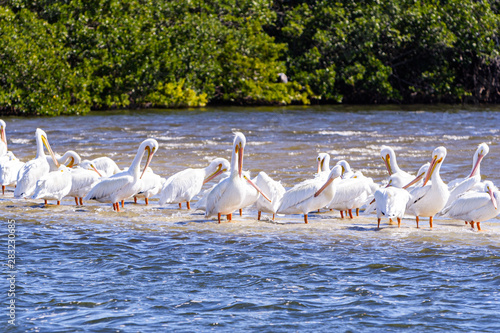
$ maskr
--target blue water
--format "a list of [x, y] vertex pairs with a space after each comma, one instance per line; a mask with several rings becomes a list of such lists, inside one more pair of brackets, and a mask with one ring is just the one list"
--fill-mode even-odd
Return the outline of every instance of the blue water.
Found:
[[[377, 230], [375, 215], [363, 215], [354, 219], [340, 219], [338, 212], [311, 213], [308, 225], [303, 224], [301, 215], [281, 216], [274, 222], [267, 218], [257, 222], [255, 209], [248, 208], [231, 223], [218, 224], [198, 211], [177, 210], [176, 204], [160, 208], [155, 200], [148, 206], [127, 203], [122, 212], [115, 214], [107, 204], [91, 203], [75, 208], [70, 198], [61, 205], [44, 207], [39, 202], [14, 200], [10, 191], [0, 202], [3, 217], [2, 246], [7, 253], [7, 218], [16, 220], [16, 326], [8, 325], [8, 298], [4, 296], [0, 318], [7, 332], [75, 332], [248, 331], [271, 332], [306, 331], [348, 332], [413, 331], [499, 332], [500, 328], [500, 228], [497, 219], [481, 223], [485, 232], [474, 232], [460, 221], [436, 218], [433, 230], [423, 221], [417, 230], [413, 218], [404, 218], [401, 228], [385, 223]], [[381, 144], [394, 146], [401, 167], [412, 172], [429, 159], [433, 148], [444, 144], [449, 150], [442, 170], [445, 181], [467, 174], [471, 167], [473, 153], [477, 144], [486, 140], [491, 149], [481, 168], [483, 178], [500, 184], [497, 173], [500, 114], [489, 110], [373, 111], [368, 108], [331, 110], [325, 107], [304, 109], [226, 109], [209, 111], [100, 113], [85, 117], [67, 117], [44, 119], [6, 118], [9, 146], [21, 160], [34, 156], [34, 129], [38, 126], [44, 128], [54, 149], [59, 152], [72, 148], [87, 158], [110, 153], [122, 168], [130, 162], [142, 137], [157, 137], [161, 148], [151, 164], [156, 173], [165, 176], [189, 166], [201, 167], [207, 163], [205, 156], [229, 157], [233, 130], [242, 130], [247, 137], [245, 166], [253, 172], [263, 170], [289, 187], [315, 173], [315, 156], [321, 151], [331, 152], [333, 160], [346, 158], [353, 167], [380, 182], [387, 176], [378, 153]], [[0, 294], [7, 295], [8, 283], [1, 283]]]

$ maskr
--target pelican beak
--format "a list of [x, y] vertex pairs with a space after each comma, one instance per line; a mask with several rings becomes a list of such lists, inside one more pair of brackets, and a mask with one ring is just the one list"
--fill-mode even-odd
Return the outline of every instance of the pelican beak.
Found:
[[145, 150], [148, 152], [148, 156], [146, 164], [140, 177], [141, 180], [143, 176], [152, 159], [155, 152], [155, 148], [151, 149], [148, 145]]
[[203, 185], [210, 181], [219, 175], [228, 170], [224, 169], [222, 169], [222, 164], [219, 164], [219, 165], [216, 171], [210, 175], [203, 181]]
[[344, 179], [344, 176], [345, 170], [344, 166], [341, 166], [342, 171], [341, 172], [341, 178]]
[[75, 160], [73, 159], [75, 158], [71, 157], [70, 162], [67, 166], [68, 168], [72, 168], [74, 165]]
[[475, 176], [476, 173], [479, 168], [481, 162], [485, 155], [480, 153], [479, 155], [478, 153], [478, 158], [476, 163], [469, 177], [469, 178]]
[[242, 173], [243, 157], [243, 148], [240, 143], [237, 147], [238, 159], [238, 171], [240, 179], [242, 177]]
[[386, 188], [390, 187], [392, 183], [392, 179], [391, 178], [386, 186]]
[[442, 158], [438, 160], [436, 155], [432, 160], [426, 175], [424, 182], [422, 186], [425, 186], [431, 177], [437, 164], [442, 162]]
[[421, 173], [421, 174], [416, 176], [411, 182], [401, 188], [406, 189], [413, 185], [419, 181], [424, 177], [425, 173]]
[[325, 183], [314, 195], [314, 197], [316, 197], [320, 195], [329, 185], [333, 182], [334, 178], [329, 178]]
[[489, 187], [488, 186], [488, 191], [492, 202], [494, 207], [495, 207], [495, 211], [498, 207], [497, 206], [497, 203], [493, 192], [491, 188]]
[[260, 193], [264, 198], [270, 202], [271, 202], [271, 199], [269, 199], [255, 183], [250, 179], [246, 176], [244, 174], [244, 179]]
[[390, 156], [388, 153], [385, 158], [382, 158], [385, 164], [387, 170], [390, 176], [391, 174], [392, 176], [392, 171], [390, 163]]
[[322, 169], [322, 165], [323, 163], [321, 159], [319, 158], [318, 157], [318, 162], [317, 171], [318, 175], [320, 173]]
[[1, 133], [0, 136], [1, 139], [5, 144], [7, 148], [7, 141], [6, 136], [5, 129], [2, 125], [1, 129]]
[[60, 165], [56, 158], [54, 153], [53, 150], [52, 150], [47, 138], [46, 137], [42, 135], [42, 141], [45, 146], [46, 147], [54, 162], [57, 168], [59, 168]]
[[95, 167], [95, 166], [91, 164], [91, 168], [100, 176], [98, 177], [102, 177], [102, 176], [99, 172]]

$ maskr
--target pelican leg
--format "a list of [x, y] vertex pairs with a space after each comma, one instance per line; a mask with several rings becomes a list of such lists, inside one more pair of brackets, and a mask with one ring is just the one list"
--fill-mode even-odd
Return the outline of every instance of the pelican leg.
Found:
[[401, 222], [401, 218], [397, 217], [398, 224], [398, 228], [400, 228]]
[[274, 222], [275, 218], [275, 214], [273, 212], [273, 217], [272, 219]]
[[116, 211], [116, 205], [117, 204], [113, 203], [113, 210]]
[[240, 207], [239, 211], [239, 215], [242, 216], [242, 210]]
[[179, 209], [182, 209], [182, 205], [179, 201]]
[[6, 194], [5, 193], [5, 187], [6, 186], [2, 185], [2, 195]]
[[360, 217], [359, 216], [359, 208], [356, 208], [356, 216]]
[[232, 220], [232, 214], [227, 214], [227, 220], [230, 221]]
[[430, 227], [432, 230], [433, 224], [433, 217], [431, 217], [433, 216], [429, 217], [429, 221]]
[[389, 224], [393, 225], [391, 224], [393, 224], [392, 218], [389, 218]]
[[81, 196], [79, 199], [80, 206], [83, 206], [83, 199]]
[[465, 225], [469, 224], [468, 223], [468, 221], [465, 221]]
[[188, 211], [189, 210], [192, 209], [190, 207], [190, 203], [188, 200], [186, 203]]
[[416, 223], [418, 229], [419, 227], [419, 216], [416, 216]]
[[145, 198], [145, 204], [148, 205], [149, 203], [149, 202], [148, 198]]
[[308, 215], [306, 214], [304, 214], [304, 220], [305, 224], [308, 224]]
[[57, 204], [58, 205], [60, 205], [60, 201], [58, 199]]
[[260, 222], [261, 215], [261, 211], [258, 211], [258, 219]]
[[137, 199], [138, 198], [134, 197], [134, 203], [137, 203]]
[[75, 202], [78, 207], [78, 197], [75, 197]]
[[122, 200], [121, 202], [121, 206], [123, 209], [124, 205], [124, 200]]
[[350, 209], [348, 210], [349, 216], [352, 220], [353, 218], [352, 210]]
[[377, 221], [378, 221], [378, 225], [377, 228], [381, 228], [380, 227], [381, 218], [378, 218]]
[[472, 228], [473, 230], [475, 226], [475, 222], [473, 221], [471, 221], [470, 224]]
[[117, 212], [120, 212], [120, 206], [118, 202], [116, 202], [116, 208]]
[[48, 201], [46, 200], [44, 200], [44, 205], [48, 205]]
[[480, 231], [481, 231], [480, 222], [477, 222], [477, 230]]
[[340, 211], [341, 218], [345, 218], [344, 217], [343, 211]]
[[[221, 213], [218, 213], [218, 222], [220, 225], [221, 221]], [[180, 206], [180, 203], [179, 204]]]

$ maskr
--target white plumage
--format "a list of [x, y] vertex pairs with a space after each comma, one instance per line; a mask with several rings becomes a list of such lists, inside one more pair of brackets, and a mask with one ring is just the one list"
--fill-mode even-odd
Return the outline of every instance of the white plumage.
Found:
[[400, 227], [401, 221], [405, 213], [406, 206], [411, 197], [410, 193], [407, 190], [391, 186], [377, 189], [374, 194], [376, 205], [377, 216], [378, 222], [378, 227], [380, 227], [380, 223], [383, 216], [391, 220], [396, 218], [398, 222], [398, 227]]
[[24, 163], [15, 157], [15, 155], [9, 150], [7, 153], [0, 157], [0, 183], [2, 186], [2, 194], [5, 194], [5, 186], [16, 185], [17, 176]]
[[72, 184], [71, 170], [64, 165], [61, 165], [58, 170], [50, 172], [42, 177], [37, 181], [36, 187], [34, 193], [32, 197], [34, 199], [44, 199], [46, 204], [48, 200], [57, 200], [57, 205], [59, 205], [62, 198], [68, 195], [71, 190]]
[[[412, 215], [416, 216], [417, 227], [418, 229], [419, 219], [420, 216], [429, 217], [429, 224], [432, 229], [433, 216], [443, 208], [447, 201], [449, 196], [449, 191], [447, 185], [442, 180], [439, 172], [447, 153], [445, 147], [437, 147], [432, 154], [432, 160], [428, 170], [422, 187], [415, 187], [410, 190], [411, 198], [407, 206], [407, 212]], [[431, 179], [431, 184], [426, 183]]]
[[67, 196], [75, 198], [76, 205], [83, 205], [83, 199], [90, 191], [101, 179], [100, 175], [93, 165], [91, 163], [88, 168], [84, 168], [80, 166], [71, 169], [72, 186], [70, 191]]
[[5, 132], [6, 127], [6, 123], [2, 120], [0, 118], [0, 157], [6, 154], [8, 150], [8, 148], [6, 136], [6, 130]]
[[480, 223], [481, 222], [491, 219], [499, 215], [500, 211], [498, 207], [500, 204], [500, 193], [491, 181], [485, 181], [483, 185], [483, 191], [479, 192], [468, 192], [462, 195], [449, 206], [443, 209], [444, 216], [469, 222], [474, 229], [474, 223], [477, 223], [478, 230], [481, 230]]
[[122, 171], [118, 166], [111, 158], [107, 157], [101, 157], [91, 160], [85, 160], [80, 163], [80, 166], [87, 169], [90, 165], [91, 164], [95, 167], [102, 177], [109, 177]]
[[388, 179], [392, 186], [401, 188], [413, 180], [415, 177], [399, 168], [394, 150], [390, 147], [386, 146], [382, 146], [380, 154], [384, 162], [386, 167], [389, 174], [389, 179]]
[[230, 164], [225, 158], [216, 158], [205, 168], [199, 168], [195, 169], [191, 168], [178, 172], [167, 179], [161, 190], [159, 204], [163, 205], [167, 203], [178, 203], [180, 208], [180, 203], [185, 202], [190, 210], [190, 202], [201, 190], [203, 185], [223, 173], [230, 169]]
[[158, 144], [156, 140], [152, 139], [147, 139], [141, 143], [136, 155], [129, 168], [108, 178], [102, 180], [92, 188], [85, 198], [85, 200], [96, 200], [100, 202], [112, 202], [114, 210], [119, 211], [119, 202], [132, 196], [138, 193], [140, 189], [140, 183], [139, 181], [142, 176], [140, 173], [140, 163], [146, 151], [148, 154], [147, 161], [143, 173], [144, 174], [145, 170], [149, 165], [153, 156], [158, 148]]
[[134, 195], [134, 202], [138, 198], [145, 198], [145, 204], [148, 205], [149, 203], [149, 198], [154, 196], [159, 193], [163, 185], [165, 180], [159, 175], [154, 173], [152, 169], [149, 166], [145, 171], [140, 181], [140, 189], [137, 194]]
[[255, 203], [255, 207], [258, 211], [258, 220], [260, 220], [261, 212], [264, 212], [273, 214], [273, 219], [279, 207], [282, 198], [286, 191], [281, 182], [274, 180], [270, 177], [264, 172], [259, 172], [259, 174], [254, 178], [254, 182], [271, 201], [268, 200], [261, 196], [258, 197]]
[[289, 214], [296, 214], [300, 213], [304, 214], [304, 222], [308, 224], [307, 214], [312, 211], [325, 207], [332, 199], [336, 190], [336, 185], [334, 180], [341, 176], [342, 170], [340, 166], [334, 166], [330, 172], [326, 180], [326, 181], [320, 177], [304, 181], [296, 185], [284, 193], [280, 205], [278, 209], [278, 213]]
[[343, 217], [343, 211], [347, 211], [350, 218], [353, 218], [352, 210], [356, 208], [356, 215], [359, 215], [359, 208], [363, 206], [367, 202], [369, 197], [378, 189], [378, 185], [375, 184], [371, 178], [362, 176], [364, 177], [358, 177], [339, 180], [336, 186], [335, 194], [330, 202], [325, 206], [328, 208], [338, 210], [341, 212], [341, 217]]
[[42, 130], [38, 128], [35, 135], [36, 135], [37, 151], [35, 159], [29, 161], [24, 164], [19, 171], [17, 177], [17, 185], [14, 194], [14, 198], [27, 198], [32, 196], [36, 187], [37, 181], [45, 175], [49, 173], [50, 167], [47, 161], [44, 149], [44, 144], [55, 162], [55, 164], [59, 163], [56, 160], [53, 152], [48, 141], [46, 133]]
[[[74, 166], [78, 165], [81, 161], [81, 157], [75, 152], [71, 150], [66, 152], [61, 156], [57, 154], [55, 154], [55, 158], [57, 161], [59, 166], [60, 165], [66, 165], [68, 168], [72, 168]], [[50, 168], [50, 172], [58, 170], [58, 165], [57, 167], [55, 163], [51, 156], [46, 156], [47, 161], [49, 164]]]

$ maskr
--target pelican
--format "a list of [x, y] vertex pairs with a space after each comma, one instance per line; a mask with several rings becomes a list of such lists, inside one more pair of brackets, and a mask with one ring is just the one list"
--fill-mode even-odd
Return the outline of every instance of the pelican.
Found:
[[341, 217], [343, 217], [343, 211], [347, 211], [350, 218], [353, 218], [352, 210], [356, 208], [356, 215], [359, 216], [359, 208], [363, 206], [367, 201], [369, 196], [370, 196], [375, 192], [378, 187], [371, 178], [365, 176], [357, 178], [342, 179], [337, 183], [335, 194], [330, 202], [325, 206], [328, 208], [338, 210], [341, 212]]
[[495, 187], [491, 181], [485, 181], [483, 185], [483, 192], [468, 192], [464, 194], [443, 210], [444, 216], [469, 222], [473, 229], [476, 222], [478, 230], [481, 230], [480, 222], [491, 219], [499, 215], [500, 211], [498, 207], [500, 203], [500, 192], [496, 186]]
[[270, 202], [261, 196], [258, 197], [256, 203], [255, 201], [255, 206], [258, 211], [258, 220], [260, 220], [262, 211], [273, 214], [273, 221], [280, 204], [281, 199], [286, 191], [281, 182], [274, 180], [268, 176], [265, 172], [261, 171], [254, 180], [254, 182], [267, 196], [271, 200]]
[[382, 146], [380, 153], [389, 174], [389, 180], [393, 186], [401, 188], [408, 183], [414, 179], [415, 177], [399, 168], [394, 150], [390, 147], [386, 146]]
[[[445, 205], [449, 196], [449, 191], [447, 185], [442, 180], [439, 172], [447, 153], [446, 148], [441, 146], [435, 149], [432, 154], [432, 160], [427, 172], [423, 185], [420, 187], [413, 188], [410, 192], [411, 198], [407, 206], [407, 212], [416, 216], [417, 229], [419, 225], [419, 216], [428, 216], [431, 229], [433, 225], [433, 216], [441, 210]], [[430, 178], [431, 180], [431, 184], [427, 184]]]
[[134, 195], [134, 201], [137, 202], [137, 198], [144, 198], [146, 206], [149, 204], [149, 198], [159, 193], [163, 185], [165, 180], [160, 176], [153, 171], [150, 167], [146, 168], [146, 169], [140, 182], [140, 189], [137, 194]]
[[[139, 180], [141, 179], [145, 172], [158, 148], [158, 142], [154, 139], [148, 139], [143, 141], [140, 145], [136, 155], [129, 168], [125, 171], [120, 172], [108, 178], [102, 180], [94, 186], [84, 199], [87, 200], [96, 200], [100, 202], [109, 202], [113, 203], [113, 209], [119, 212], [120, 211], [119, 202], [132, 196], [138, 193], [141, 185]], [[140, 173], [140, 163], [146, 151], [148, 155], [147, 162], [141, 175]]]
[[317, 167], [317, 174], [322, 174], [320, 173], [326, 172], [326, 174], [327, 176], [330, 171], [330, 155], [327, 153], [319, 153], [317, 157], [317, 162], [318, 160]]
[[17, 176], [19, 171], [25, 163], [18, 160], [15, 156], [11, 151], [7, 151], [7, 153], [0, 157], [0, 183], [2, 187], [2, 194], [5, 194], [5, 186], [15, 185], [17, 180]]
[[2, 120], [0, 118], [0, 157], [6, 154], [8, 150], [5, 128], [6, 128], [6, 123]]
[[[470, 174], [465, 178], [461, 179], [457, 179], [453, 181], [449, 184], [450, 191], [450, 195], [448, 201], [445, 206], [448, 206], [454, 201], [462, 194], [470, 190], [481, 181], [480, 168], [480, 164], [483, 158], [487, 155], [489, 151], [489, 146], [485, 143], [481, 143], [477, 148], [473, 157], [472, 169]], [[479, 190], [482, 190], [483, 186], [479, 186]]]
[[341, 176], [342, 168], [337, 165], [333, 167], [325, 181], [318, 177], [308, 180], [302, 182], [285, 192], [282, 198], [281, 203], [278, 209], [278, 213], [289, 214], [295, 214], [304, 213], [304, 222], [308, 224], [308, 219], [307, 214], [312, 211], [325, 207], [332, 199], [335, 193], [336, 188], [334, 180]]
[[336, 165], [340, 165], [342, 168], [342, 179], [347, 179], [352, 178], [356, 175], [355, 174], [352, 170], [349, 164], [346, 160], [341, 160], [337, 162]]
[[[71, 150], [66, 152], [65, 152], [63, 156], [61, 156], [57, 154], [55, 154], [55, 158], [57, 161], [59, 166], [63, 164], [70, 168], [77, 165], [81, 162], [81, 157], [75, 152]], [[46, 156], [47, 162], [49, 163], [51, 172], [54, 171], [58, 170], [58, 168], [52, 159], [51, 156]]]
[[[218, 222], [220, 223], [222, 214], [227, 215], [228, 220], [232, 220], [232, 213], [242, 207], [247, 191], [246, 184], [247, 182], [256, 187], [250, 179], [244, 179], [242, 174], [243, 162], [243, 155], [246, 139], [244, 135], [240, 132], [236, 132], [233, 145], [229, 177], [223, 180], [216, 185], [208, 195], [206, 205], [206, 211], [205, 216], [208, 217], [218, 214]], [[266, 196], [262, 193], [261, 193], [264, 197]], [[260, 189], [256, 189], [260, 192]]]
[[50, 172], [41, 177], [37, 182], [35, 190], [32, 199], [44, 199], [46, 205], [48, 200], [57, 200], [57, 205], [61, 205], [60, 204], [61, 199], [66, 196], [70, 193], [72, 185], [71, 180], [72, 182], [71, 172], [69, 168], [64, 165], [60, 165], [58, 170]]
[[83, 169], [84, 168], [89, 168], [91, 163], [94, 166], [101, 175], [103, 178], [109, 177], [122, 171], [118, 166], [111, 158], [107, 157], [101, 157], [91, 160], [85, 160], [80, 163]]
[[203, 185], [230, 169], [230, 163], [224, 158], [215, 158], [207, 167], [194, 169], [190, 168], [186, 169], [175, 174], [168, 178], [161, 189], [159, 204], [164, 205], [167, 203], [178, 203], [181, 209], [181, 202], [186, 202], [187, 209], [190, 209], [190, 202], [201, 190]]
[[387, 217], [391, 222], [393, 218], [396, 218], [398, 222], [398, 228], [400, 227], [401, 221], [405, 213], [406, 206], [411, 197], [410, 193], [405, 189], [390, 186], [380, 188], [375, 191], [374, 196], [376, 203], [376, 207], [378, 223], [378, 228], [380, 228], [380, 224], [382, 216]]
[[17, 177], [17, 185], [14, 192], [14, 198], [27, 198], [32, 196], [35, 190], [37, 181], [45, 175], [49, 173], [50, 167], [47, 161], [43, 146], [45, 146], [52, 157], [55, 164], [58, 165], [58, 163], [48, 141], [46, 133], [42, 130], [38, 128], [36, 131], [36, 136], [37, 150], [35, 159], [26, 162], [19, 171]]
[[86, 169], [80, 166], [70, 169], [71, 173], [71, 189], [67, 196], [74, 197], [76, 205], [83, 206], [83, 199], [90, 191], [99, 181], [101, 177], [101, 175], [92, 163]]

